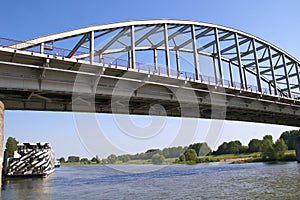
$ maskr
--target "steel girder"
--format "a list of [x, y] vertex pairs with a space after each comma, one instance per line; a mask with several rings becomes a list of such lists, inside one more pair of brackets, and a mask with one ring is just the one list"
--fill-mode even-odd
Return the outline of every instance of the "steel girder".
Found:
[[[92, 63], [121, 63], [124, 67], [151, 71], [177, 77], [186, 74], [195, 81], [205, 81], [219, 85], [238, 88], [278, 96], [283, 96], [289, 98], [298, 98], [300, 94], [299, 61], [281, 49], [259, 38], [235, 29], [213, 24], [192, 21], [170, 20], [149, 20], [147, 21], [133, 21], [93, 26], [46, 36], [22, 42], [17, 42], [6, 47], [28, 51], [37, 48], [43, 54], [51, 54], [68, 58], [74, 58]], [[54, 48], [57, 46], [71, 50], [62, 53]]]

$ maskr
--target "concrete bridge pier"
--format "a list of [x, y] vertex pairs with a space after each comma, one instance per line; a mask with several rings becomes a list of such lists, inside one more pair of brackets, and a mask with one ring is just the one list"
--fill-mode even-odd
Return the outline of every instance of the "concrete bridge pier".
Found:
[[3, 155], [3, 149], [4, 131], [3, 133], [4, 127], [4, 113], [5, 107], [3, 103], [3, 102], [0, 101], [0, 189], [2, 185], [2, 171]]
[[300, 162], [300, 137], [297, 137], [295, 140], [296, 155], [296, 157], [299, 164]]

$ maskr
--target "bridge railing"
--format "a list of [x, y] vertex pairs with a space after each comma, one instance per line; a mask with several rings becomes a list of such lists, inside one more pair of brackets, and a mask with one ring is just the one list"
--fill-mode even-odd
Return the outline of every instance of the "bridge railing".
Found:
[[156, 70], [154, 65], [144, 63], [136, 62], [135, 66], [138, 71], [145, 71], [149, 73], [156, 73]]
[[299, 100], [300, 98], [300, 94], [298, 93], [292, 93], [292, 98], [295, 99]]
[[[27, 42], [16, 40], [9, 39], [5, 38], [0, 38], [0, 46], [12, 49], [23, 50], [29, 52], [36, 53], [40, 53], [55, 56], [63, 57], [67, 57], [72, 51], [72, 50], [62, 48], [58, 48], [53, 46], [53, 43], [37, 44]], [[73, 53], [73, 56], [76, 56], [86, 54], [85, 52], [81, 52], [77, 51]]]
[[112, 57], [109, 57], [103, 56], [100, 61], [99, 63], [105, 64], [110, 66], [114, 65], [112, 66], [117, 66], [127, 68], [129, 67], [129, 61], [127, 60], [120, 59], [116, 59]]
[[[88, 52], [75, 51], [67, 49], [54, 47], [53, 43], [37, 44], [4, 38], [0, 38], [0, 46], [2, 47], [21, 50], [29, 52], [39, 53], [44, 54], [55, 56], [63, 57], [67, 57], [71, 55], [75, 57], [81, 58], [85, 60], [89, 60]], [[169, 75], [184, 78], [187, 80], [193, 81], [197, 80], [196, 74], [192, 72], [188, 72], [171, 68], [169, 70], [169, 74], [166, 66], [160, 65], [156, 66], [156, 67], [152, 64], [147, 64], [139, 62], [135, 62], [135, 68], [139, 71], [144, 71], [152, 74], [165, 75]], [[244, 89], [244, 86], [240, 83], [235, 81], [231, 81], [223, 79], [219, 79], [215, 77], [204, 75], [199, 75], [199, 81], [205, 83], [215, 85], [221, 85], [227, 87], [231, 87], [239, 89]], [[95, 56], [93, 61], [100, 63], [110, 66], [115, 66], [127, 68], [127, 69], [131, 67], [130, 61], [128, 60], [117, 58], [105, 56]], [[275, 95], [275, 88], [269, 84], [269, 88], [261, 88], [261, 91], [259, 91], [258, 87], [254, 85], [247, 85], [246, 90], [248, 91], [266, 94]], [[277, 95], [281, 97], [288, 97], [288, 95], [284, 92], [277, 88]], [[300, 99], [300, 93], [296, 93], [292, 92], [291, 98], [296, 99]]]
[[[19, 43], [26, 43], [21, 41], [10, 39], [4, 38], [0, 38], [0, 46], [5, 47], [9, 47], [15, 45]], [[21, 46], [20, 47], [21, 49]]]
[[191, 72], [180, 71], [178, 72], [179, 76], [180, 77], [181, 77], [191, 81], [191, 80], [195, 81], [196, 79], [196, 74]]

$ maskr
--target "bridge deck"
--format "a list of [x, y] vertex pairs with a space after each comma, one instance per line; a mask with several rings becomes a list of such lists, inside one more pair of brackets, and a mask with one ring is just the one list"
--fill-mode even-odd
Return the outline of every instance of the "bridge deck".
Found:
[[[6, 109], [17, 110], [85, 111], [90, 112], [136, 114], [148, 115], [150, 107], [156, 104], [162, 105], [166, 113], [155, 112], [150, 114], [160, 115], [209, 118], [258, 122], [298, 126], [300, 118], [300, 102], [294, 99], [256, 92], [233, 87], [216, 85], [215, 82], [197, 81], [191, 80], [184, 77], [168, 76], [138, 69], [128, 69], [123, 67], [98, 63], [92, 65], [87, 62], [74, 59], [58, 57], [15, 50], [0, 49], [0, 71], [1, 99], [6, 104]], [[182, 112], [182, 106], [193, 108], [196, 98], [199, 112], [187, 111]], [[191, 95], [191, 99], [179, 97], [186, 94]], [[117, 96], [118, 102], [114, 102]]]

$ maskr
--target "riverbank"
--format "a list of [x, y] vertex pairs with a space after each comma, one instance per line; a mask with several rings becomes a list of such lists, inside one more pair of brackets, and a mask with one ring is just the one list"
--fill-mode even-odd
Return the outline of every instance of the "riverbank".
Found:
[[235, 158], [226, 160], [227, 162], [231, 162], [233, 164], [251, 163], [256, 162], [278, 162], [276, 161], [284, 162], [293, 161], [297, 161], [296, 156], [296, 151], [294, 150], [288, 150], [287, 152], [286, 150], [284, 157], [280, 159], [276, 160], [263, 159], [260, 155], [258, 156], [251, 157], [247, 157]]
[[[260, 151], [255, 153], [247, 154], [229, 154], [217, 155], [213, 155], [198, 157], [198, 158], [197, 162], [181, 162], [176, 158], [166, 158], [163, 162], [162, 164], [195, 164], [199, 163], [218, 162], [227, 162], [235, 164], [245, 163], [256, 162], [270, 162], [267, 160], [262, 160]], [[112, 164], [152, 164], [151, 158], [146, 160], [130, 160], [126, 162], [123, 162], [119, 160]], [[284, 159], [280, 160], [281, 161], [296, 161], [296, 154], [295, 150], [288, 150], [290, 151], [286, 151]], [[108, 163], [84, 162], [64, 162], [66, 163], [61, 163], [62, 166], [75, 165], [83, 165], [90, 164], [94, 165], [101, 164], [106, 164]]]
[[[189, 162], [191, 161], [185, 162], [181, 162], [176, 158], [166, 158], [162, 164], [195, 164], [199, 163], [218, 162], [228, 162], [234, 164], [246, 163], [255, 162], [270, 162], [270, 160], [263, 160], [260, 152], [254, 152], [256, 153], [244, 154], [229, 154], [217, 155], [213, 155], [198, 157], [197, 162]], [[277, 161], [296, 161], [296, 154], [295, 150], [289, 150], [285, 152], [285, 158], [281, 159]], [[117, 164], [152, 164], [151, 160], [150, 159], [148, 160], [131, 160], [127, 162], [124, 163], [120, 162], [115, 163]]]

